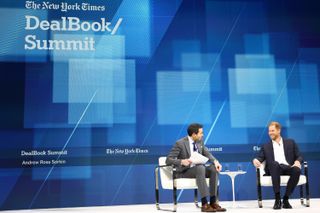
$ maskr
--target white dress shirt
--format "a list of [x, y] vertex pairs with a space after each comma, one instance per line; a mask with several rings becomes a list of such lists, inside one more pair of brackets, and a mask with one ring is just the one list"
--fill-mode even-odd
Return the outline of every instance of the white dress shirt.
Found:
[[[194, 151], [193, 147], [194, 147], [193, 143], [195, 143], [191, 137], [189, 135], [188, 137], [190, 149], [191, 155], [193, 151], [194, 152], [198, 152], [196, 151]], [[196, 144], [197, 150], [198, 148]]]
[[283, 139], [281, 138], [279, 143], [275, 142], [277, 141], [272, 141], [273, 143], [274, 156], [275, 160], [276, 161], [280, 164], [282, 164], [289, 165], [289, 164], [286, 160], [285, 155], [283, 143]]

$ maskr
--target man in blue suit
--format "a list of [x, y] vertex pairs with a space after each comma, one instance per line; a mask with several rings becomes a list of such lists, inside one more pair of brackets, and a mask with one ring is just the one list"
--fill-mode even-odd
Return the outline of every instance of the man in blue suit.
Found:
[[[217, 211], [222, 212], [227, 210], [221, 207], [217, 202], [217, 193], [218, 173], [221, 171], [222, 167], [218, 160], [212, 155], [204, 145], [203, 140], [203, 129], [202, 124], [194, 123], [190, 124], [187, 130], [188, 136], [182, 138], [177, 141], [171, 150], [167, 157], [166, 162], [167, 165], [175, 165], [177, 170], [177, 178], [196, 178], [196, 182], [201, 196], [201, 200], [202, 204], [201, 211], [204, 212], [215, 212]], [[206, 166], [202, 164], [194, 164], [190, 158], [190, 157], [193, 152], [196, 152], [206, 156], [211, 164], [210, 166]], [[209, 188], [207, 185], [206, 181], [206, 177], [209, 178]], [[207, 197], [210, 196], [210, 205], [208, 204]]]
[[[281, 136], [281, 125], [277, 122], [271, 122], [268, 127], [269, 131], [270, 141], [262, 146], [260, 151], [257, 157], [253, 159], [253, 163], [255, 167], [259, 168], [262, 162], [266, 160], [266, 165], [265, 169], [266, 175], [270, 175], [272, 180], [273, 188], [275, 195], [275, 201], [273, 209], [280, 209], [282, 208], [291, 209], [292, 207], [289, 202], [289, 196], [291, 195], [298, 183], [301, 171], [301, 164], [303, 160], [301, 156], [297, 145], [294, 140], [290, 139], [283, 139]], [[283, 197], [283, 201], [281, 204], [280, 185], [280, 175], [289, 175], [290, 177], [286, 189], [285, 194]]]

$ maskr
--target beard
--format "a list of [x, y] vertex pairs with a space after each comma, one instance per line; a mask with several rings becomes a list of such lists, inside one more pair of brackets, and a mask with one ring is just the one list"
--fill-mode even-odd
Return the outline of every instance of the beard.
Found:
[[272, 141], [273, 139], [274, 141], [280, 137], [277, 135], [269, 135]]
[[200, 142], [202, 139], [202, 137], [198, 138], [194, 141], [196, 142]]

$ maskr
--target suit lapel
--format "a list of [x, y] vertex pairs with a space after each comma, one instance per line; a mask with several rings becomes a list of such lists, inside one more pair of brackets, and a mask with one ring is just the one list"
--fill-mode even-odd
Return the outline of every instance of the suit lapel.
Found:
[[202, 153], [202, 142], [198, 142], [196, 143], [198, 150], [198, 151], [201, 155]]
[[286, 161], [289, 163], [288, 160], [288, 156], [287, 158], [288, 154], [287, 144], [284, 139], [283, 140], [283, 145], [285, 156]]
[[274, 152], [273, 145], [272, 139], [269, 144], [271, 152], [272, 161], [276, 161], [275, 160]]
[[187, 151], [188, 156], [190, 157], [191, 155], [190, 147], [188, 138], [187, 136], [184, 140], [184, 145]]

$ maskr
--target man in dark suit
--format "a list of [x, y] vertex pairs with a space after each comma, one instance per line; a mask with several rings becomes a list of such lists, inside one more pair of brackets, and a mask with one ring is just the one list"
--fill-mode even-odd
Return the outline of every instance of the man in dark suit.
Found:
[[[266, 160], [266, 165], [265, 169], [266, 175], [271, 175], [272, 182], [275, 195], [275, 202], [273, 207], [274, 209], [289, 208], [291, 209], [292, 207], [289, 202], [289, 197], [298, 183], [301, 171], [301, 164], [303, 160], [301, 156], [297, 145], [294, 140], [290, 139], [283, 139], [281, 136], [281, 125], [277, 122], [271, 122], [269, 125], [269, 135], [271, 139], [270, 141], [262, 146], [260, 151], [257, 157], [253, 159], [253, 163], [255, 167], [259, 168], [262, 162]], [[283, 201], [281, 204], [280, 187], [280, 175], [289, 175], [290, 177], [286, 189], [285, 194], [283, 197]]]
[[[201, 209], [202, 212], [207, 212], [226, 211], [226, 209], [221, 207], [217, 202], [217, 194], [218, 172], [221, 172], [222, 167], [218, 160], [212, 155], [204, 145], [203, 138], [203, 126], [200, 124], [194, 123], [189, 125], [187, 132], [188, 132], [188, 136], [185, 137], [178, 140], [173, 147], [167, 157], [166, 162], [167, 165], [172, 165], [176, 166], [177, 170], [177, 178], [196, 178], [196, 181], [201, 197], [202, 206]], [[193, 152], [197, 152], [208, 158], [211, 164], [210, 166], [206, 166], [202, 164], [194, 164], [190, 158]], [[210, 179], [208, 188], [206, 181], [206, 176]], [[210, 196], [210, 205], [208, 204], [207, 197]]]

